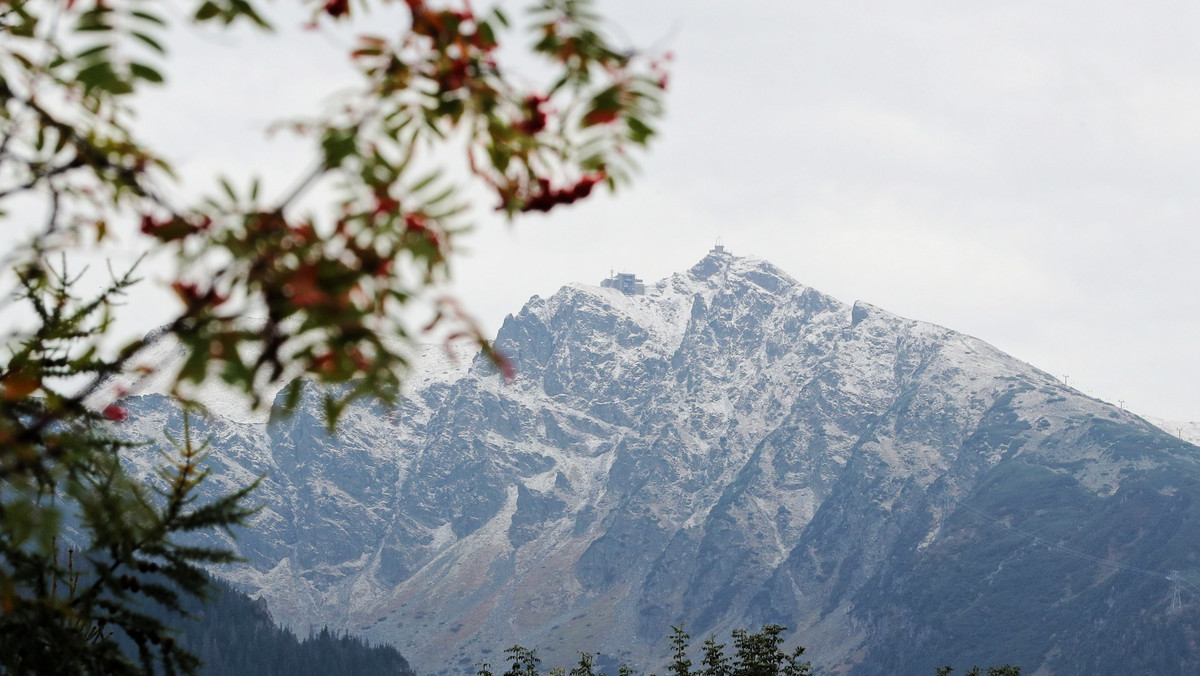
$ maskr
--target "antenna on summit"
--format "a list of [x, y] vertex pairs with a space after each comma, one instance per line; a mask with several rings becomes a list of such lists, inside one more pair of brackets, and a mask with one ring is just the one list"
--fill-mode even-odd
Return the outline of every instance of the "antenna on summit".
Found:
[[715, 243], [713, 248], [710, 252], [710, 254], [715, 254], [722, 255], [727, 253], [723, 244], [722, 239], [718, 237]]

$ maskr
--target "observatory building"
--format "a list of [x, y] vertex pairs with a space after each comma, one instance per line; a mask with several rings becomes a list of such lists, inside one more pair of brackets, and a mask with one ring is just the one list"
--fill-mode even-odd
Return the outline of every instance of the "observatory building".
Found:
[[645, 286], [642, 280], [638, 278], [632, 273], [617, 273], [611, 275], [609, 278], [601, 281], [600, 285], [605, 288], [613, 288], [618, 290], [627, 295], [645, 295]]

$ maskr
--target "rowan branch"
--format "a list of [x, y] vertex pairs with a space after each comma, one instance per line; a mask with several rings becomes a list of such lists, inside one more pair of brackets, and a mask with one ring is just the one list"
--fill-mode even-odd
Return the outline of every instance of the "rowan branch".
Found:
[[[52, 167], [44, 171], [34, 171], [34, 176], [24, 184], [0, 191], [0, 200], [15, 194], [33, 189], [41, 182], [60, 175], [87, 166], [81, 158], [77, 157], [66, 163]], [[27, 166], [32, 167], [36, 164], [31, 161], [18, 159]]]

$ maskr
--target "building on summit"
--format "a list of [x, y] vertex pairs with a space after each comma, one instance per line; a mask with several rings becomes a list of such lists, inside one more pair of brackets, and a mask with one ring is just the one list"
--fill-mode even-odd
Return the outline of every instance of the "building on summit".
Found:
[[601, 287], [617, 289], [626, 295], [645, 295], [645, 286], [642, 280], [638, 278], [632, 273], [617, 273], [611, 274], [609, 278], [601, 281]]

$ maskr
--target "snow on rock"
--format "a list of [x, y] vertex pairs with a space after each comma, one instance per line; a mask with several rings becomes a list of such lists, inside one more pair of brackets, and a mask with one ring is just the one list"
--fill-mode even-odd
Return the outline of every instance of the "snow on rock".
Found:
[[[505, 382], [487, 360], [463, 347], [448, 355], [439, 345], [423, 348], [401, 404], [389, 410], [363, 401], [348, 408], [338, 437], [322, 428], [318, 392], [307, 386], [296, 416], [271, 426], [216, 415], [204, 427], [214, 438], [215, 486], [227, 488], [261, 475], [264, 510], [236, 544], [248, 561], [222, 573], [267, 600], [276, 618], [298, 630], [323, 623], [394, 644], [420, 669], [469, 674], [485, 652], [514, 644], [540, 645], [545, 659], [569, 662], [575, 649], [599, 650], [647, 667], [663, 650], [664, 629], [685, 620], [694, 635], [777, 620], [805, 635], [835, 637], [814, 658], [844, 660], [887, 641], [875, 622], [888, 595], [854, 596], [896, 573], [890, 563], [951, 547], [949, 519], [958, 505], [983, 504], [1007, 475], [1033, 467], [1067, 481], [1088, 500], [1105, 500], [1163, 458], [1182, 458], [1193, 450], [1124, 411], [1085, 396], [978, 339], [893, 315], [863, 302], [847, 305], [797, 282], [766, 261], [713, 253], [688, 270], [648, 285], [645, 295], [627, 296], [614, 289], [571, 283], [547, 299], [535, 297], [505, 321], [494, 343], [518, 369], [514, 382]], [[162, 400], [144, 396], [131, 429], [144, 435], [179, 422]], [[1131, 438], [1155, 451], [1130, 451]], [[145, 474], [148, 460], [131, 459]]]

